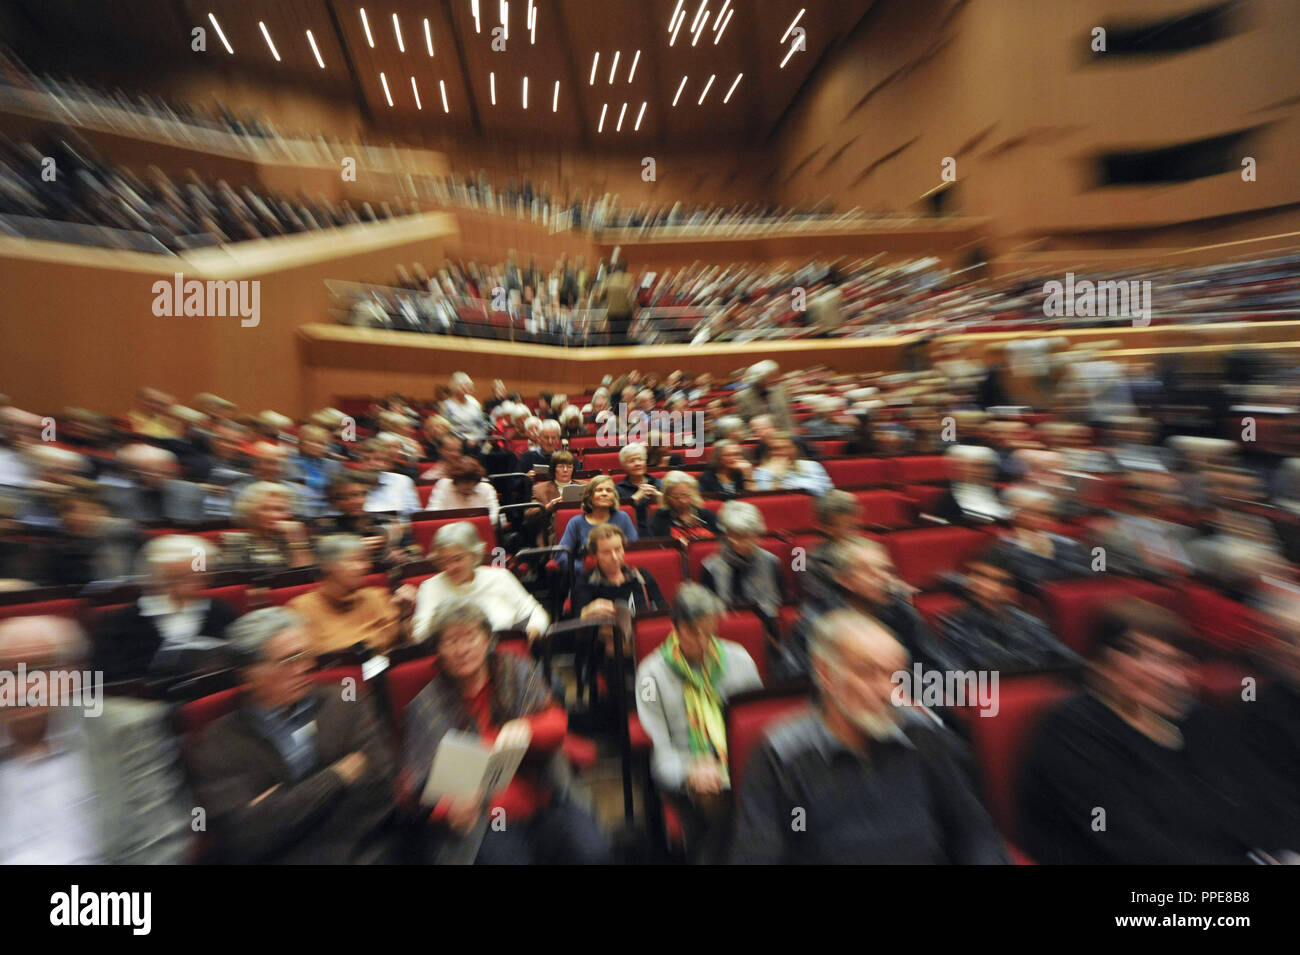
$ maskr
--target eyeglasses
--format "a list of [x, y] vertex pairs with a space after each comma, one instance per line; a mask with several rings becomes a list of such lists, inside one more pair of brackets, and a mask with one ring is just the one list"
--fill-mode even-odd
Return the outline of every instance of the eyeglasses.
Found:
[[282, 668], [288, 668], [304, 661], [312, 658], [310, 651], [305, 650], [290, 655], [278, 660], [266, 661], [270, 666]]

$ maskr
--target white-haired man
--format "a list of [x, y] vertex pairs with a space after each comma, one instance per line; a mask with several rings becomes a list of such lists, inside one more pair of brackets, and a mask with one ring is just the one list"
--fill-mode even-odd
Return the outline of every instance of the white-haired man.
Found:
[[[41, 705], [0, 705], [0, 865], [139, 864], [175, 864], [187, 862], [191, 846], [190, 810], [195, 801], [185, 793], [164, 706], [155, 702], [102, 697], [102, 688], [88, 690], [82, 677], [80, 700], [47, 698]], [[70, 686], [87, 661], [86, 647], [75, 623], [60, 617], [20, 617], [0, 622], [0, 671], [11, 673], [25, 666], [29, 685], [34, 677]], [[103, 712], [91, 719], [97, 697]]]
[[972, 788], [959, 741], [930, 718], [909, 707], [895, 706], [895, 674], [908, 668], [908, 653], [882, 624], [854, 610], [839, 610], [820, 618], [811, 643], [813, 672], [819, 691], [816, 711], [775, 726], [747, 762], [739, 792], [737, 824], [731, 847], [731, 862], [742, 864], [999, 864], [1007, 861], [1004, 845]]

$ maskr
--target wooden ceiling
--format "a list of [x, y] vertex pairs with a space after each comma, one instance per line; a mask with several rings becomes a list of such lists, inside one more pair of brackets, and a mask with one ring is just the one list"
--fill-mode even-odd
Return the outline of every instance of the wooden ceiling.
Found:
[[[353, 99], [376, 127], [400, 132], [451, 132], [490, 137], [525, 136], [598, 148], [633, 148], [641, 143], [714, 148], [765, 142], [830, 48], [860, 25], [872, 0], [530, 0], [180, 0], [7, 0], [11, 22], [43, 57], [11, 40], [18, 53], [34, 65], [76, 75], [78, 58], [166, 64], [168, 68], [243, 70], [260, 82], [308, 84], [325, 94]], [[190, 50], [191, 30], [198, 25], [207, 29], [207, 52]], [[797, 30], [781, 39], [802, 9], [797, 28], [803, 30], [806, 49], [791, 52]], [[227, 52], [214, 30], [208, 14], [214, 15], [234, 53]], [[263, 22], [281, 59], [276, 62], [258, 24]], [[669, 26], [679, 8], [680, 29], [671, 46]], [[325, 67], [321, 68], [306, 36], [310, 29]], [[426, 19], [434, 54], [430, 57], [425, 34]], [[504, 9], [509, 32], [498, 31]], [[535, 29], [529, 30], [529, 9], [535, 10]], [[714, 77], [701, 106], [699, 100], [710, 77]], [[396, 15], [405, 51], [398, 47]], [[528, 102], [524, 108], [524, 77], [528, 79]], [[676, 108], [671, 104], [686, 77]], [[723, 103], [738, 74], [742, 79]]]

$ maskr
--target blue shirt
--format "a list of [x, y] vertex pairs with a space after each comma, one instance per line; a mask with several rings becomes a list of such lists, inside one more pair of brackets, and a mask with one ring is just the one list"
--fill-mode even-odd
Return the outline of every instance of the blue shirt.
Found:
[[[580, 513], [569, 520], [559, 545], [565, 550], [556, 558], [561, 567], [568, 567], [573, 555], [585, 555], [587, 539], [593, 527], [597, 526], [588, 521], [585, 513]], [[631, 519], [621, 510], [615, 510], [611, 516], [610, 523], [622, 530], [628, 542], [637, 542], [638, 533]]]
[[274, 711], [265, 710], [255, 705], [250, 708], [250, 716], [257, 731], [275, 747], [285, 762], [292, 781], [296, 783], [302, 780], [316, 768], [317, 754], [315, 743], [317, 701], [314, 695], [310, 694], [297, 703]]

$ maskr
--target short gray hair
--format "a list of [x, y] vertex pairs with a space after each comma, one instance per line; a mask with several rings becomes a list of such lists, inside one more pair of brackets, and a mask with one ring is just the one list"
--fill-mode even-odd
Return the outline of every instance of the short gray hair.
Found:
[[273, 493], [281, 495], [288, 501], [292, 502], [292, 489], [286, 484], [267, 481], [259, 481], [251, 484], [240, 493], [233, 506], [233, 514], [238, 524], [246, 526], [255, 510], [260, 507], [264, 499]]
[[559, 421], [554, 419], [546, 419], [541, 422], [540, 430], [544, 432], [552, 432], [559, 433], [562, 431], [562, 427]]
[[332, 534], [320, 538], [317, 542], [318, 563], [324, 570], [354, 554], [366, 551], [366, 544], [360, 536], [351, 534]]
[[767, 532], [762, 512], [754, 505], [742, 500], [730, 500], [723, 504], [718, 514], [718, 524], [723, 533], [728, 534], [760, 536]]
[[219, 561], [219, 551], [215, 543], [196, 535], [169, 534], [157, 537], [147, 543], [142, 550], [139, 565], [140, 573], [156, 579], [164, 567], [183, 562], [193, 564], [194, 558], [202, 558], [205, 565], [210, 562], [215, 566]]
[[459, 521], [440, 527], [433, 540], [432, 550], [436, 551], [446, 548], [455, 548], [474, 554], [477, 558], [481, 559], [485, 551], [485, 545], [479, 536], [476, 528], [473, 523], [466, 521]]
[[685, 582], [679, 588], [670, 611], [670, 620], [674, 626], [685, 624], [692, 625], [702, 619], [721, 616], [726, 610], [725, 603], [711, 591], [703, 585], [693, 582]]
[[429, 624], [427, 640], [436, 647], [446, 629], [459, 624], [470, 624], [480, 627], [490, 639], [494, 632], [491, 623], [485, 612], [473, 601], [462, 599], [456, 599], [443, 604], [435, 609]]
[[275, 636], [287, 630], [304, 626], [306, 621], [302, 616], [286, 607], [268, 607], [244, 614], [227, 627], [225, 633], [228, 649], [238, 666], [247, 667], [263, 661], [267, 643]]
[[[847, 634], [857, 631], [881, 630], [898, 642], [896, 636], [883, 624], [872, 617], [850, 608], [841, 608], [822, 615], [816, 619], [810, 631], [808, 644], [810, 657], [831, 664], [838, 660], [841, 642]], [[899, 643], [905, 654], [910, 658], [905, 646]]]
[[618, 460], [620, 464], [625, 466], [628, 456], [635, 452], [639, 452], [646, 456], [648, 452], [645, 444], [637, 442], [633, 442], [625, 445], [618, 452]]

